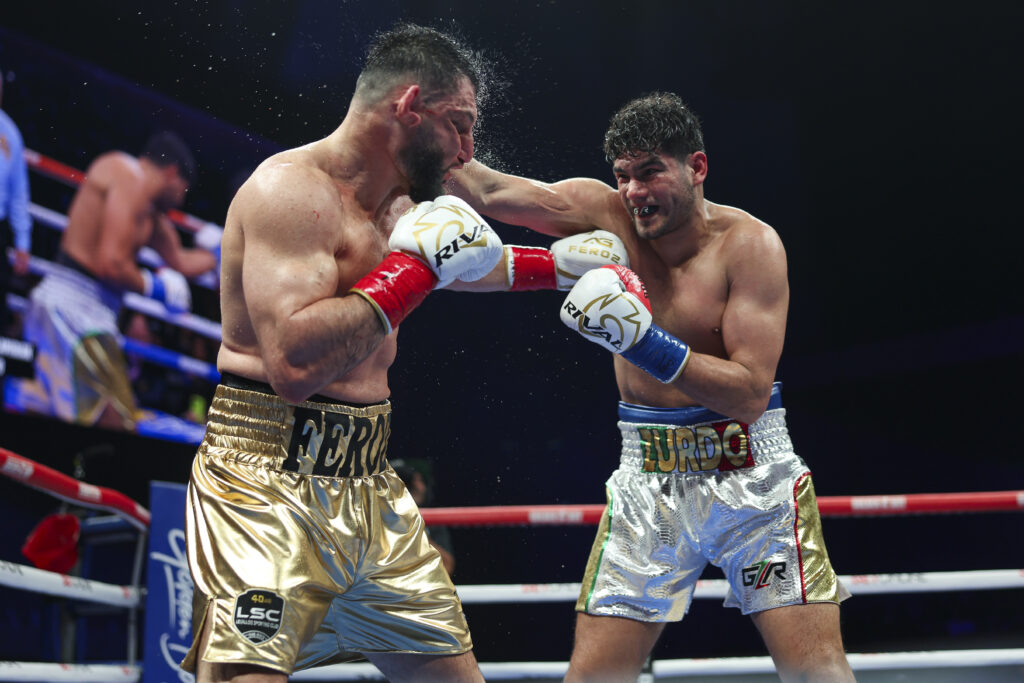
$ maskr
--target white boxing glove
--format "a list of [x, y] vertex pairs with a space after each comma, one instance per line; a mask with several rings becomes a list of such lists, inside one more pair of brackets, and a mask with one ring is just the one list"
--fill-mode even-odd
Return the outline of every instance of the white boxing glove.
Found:
[[414, 256], [424, 262], [439, 280], [434, 288], [443, 288], [456, 279], [468, 282], [480, 279], [492, 271], [504, 254], [500, 238], [466, 202], [452, 195], [443, 195], [434, 200], [419, 203], [399, 218], [389, 240], [389, 248]]
[[624, 244], [615, 234], [603, 230], [596, 230], [559, 239], [548, 248], [505, 245], [507, 278], [510, 291], [523, 291], [547, 289], [569, 290], [585, 272], [604, 265], [619, 265], [628, 266], [628, 257]]
[[158, 300], [172, 313], [180, 313], [189, 311], [192, 305], [190, 287], [182, 274], [168, 267], [161, 267], [154, 273], [145, 269], [141, 270], [144, 284], [142, 295]]
[[584, 337], [623, 357], [664, 383], [671, 383], [680, 376], [689, 361], [690, 349], [688, 345], [653, 323], [651, 308], [643, 283], [633, 271], [621, 266], [604, 266], [585, 273], [568, 294], [560, 311], [561, 321]]
[[582, 275], [591, 270], [606, 265], [618, 265], [628, 267], [629, 261], [625, 246], [619, 237], [605, 230], [595, 230], [590, 232], [577, 234], [555, 241], [550, 248], [554, 258], [558, 290], [566, 291], [572, 288]]
[[642, 284], [632, 271], [624, 268], [602, 267], [588, 272], [581, 276], [564, 300], [560, 313], [561, 322], [588, 339], [615, 353], [622, 353], [638, 343], [646, 333], [652, 322], [650, 305]]
[[366, 300], [375, 310], [386, 334], [390, 334], [400, 323], [432, 290], [446, 286], [456, 279], [471, 281], [480, 279], [494, 269], [504, 252], [500, 239], [474, 210], [462, 200], [445, 194], [433, 201], [422, 202], [410, 209], [397, 220], [389, 241], [391, 251], [380, 264], [356, 282], [350, 291]]

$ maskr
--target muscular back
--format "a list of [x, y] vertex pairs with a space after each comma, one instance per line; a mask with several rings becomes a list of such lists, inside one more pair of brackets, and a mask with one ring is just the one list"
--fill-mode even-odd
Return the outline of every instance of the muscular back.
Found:
[[68, 224], [61, 241], [61, 248], [98, 277], [116, 281], [115, 263], [119, 261], [133, 264], [138, 250], [149, 241], [154, 226], [154, 210], [143, 190], [144, 176], [138, 159], [121, 152], [109, 152], [98, 157], [87, 169], [86, 177], [76, 193], [68, 213]]
[[387, 230], [360, 208], [344, 184], [330, 175], [317, 144], [279, 154], [265, 161], [240, 189], [229, 208], [222, 243], [221, 300], [223, 340], [218, 359], [219, 369], [276, 385], [279, 365], [308, 367], [323, 378], [314, 392], [353, 402], [376, 402], [388, 397], [387, 370], [396, 356], [396, 331], [365, 353], [355, 334], [328, 334], [326, 330], [349, 326], [361, 333], [379, 324], [365, 302], [346, 293], [357, 280], [378, 264], [387, 252]]

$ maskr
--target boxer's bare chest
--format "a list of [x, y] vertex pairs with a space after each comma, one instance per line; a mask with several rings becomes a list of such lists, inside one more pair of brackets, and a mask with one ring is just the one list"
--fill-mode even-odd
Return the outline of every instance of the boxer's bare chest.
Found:
[[651, 303], [654, 321], [664, 329], [690, 345], [695, 351], [723, 357], [725, 352], [722, 336], [722, 321], [729, 293], [726, 269], [716, 244], [702, 249], [692, 257], [679, 264], [667, 265], [652, 251], [641, 252], [635, 261], [634, 269], [645, 283]]

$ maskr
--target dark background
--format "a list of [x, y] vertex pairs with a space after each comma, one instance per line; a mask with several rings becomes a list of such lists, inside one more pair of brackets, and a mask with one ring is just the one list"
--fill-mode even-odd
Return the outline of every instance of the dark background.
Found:
[[[185, 210], [220, 223], [235, 186], [268, 153], [323, 137], [341, 121], [370, 35], [401, 18], [448, 27], [454, 21], [470, 43], [489, 54], [507, 88], [490, 98], [478, 132], [478, 156], [507, 170], [547, 180], [579, 175], [612, 179], [599, 145], [610, 114], [627, 99], [655, 89], [677, 91], [701, 115], [710, 163], [707, 198], [746, 209], [775, 227], [787, 246], [792, 294], [787, 340], [779, 373], [795, 448], [813, 468], [819, 496], [1022, 489], [1024, 472], [1019, 444], [1024, 323], [1021, 289], [1021, 134], [1022, 4], [1011, 2], [938, 3], [680, 2], [262, 2], [16, 3], [0, 12], [0, 65], [7, 74], [2, 105], [20, 126], [28, 147], [79, 168], [111, 147], [137, 152], [150, 132], [170, 126], [195, 147], [201, 171]], [[400, 352], [391, 375], [395, 410], [392, 454], [433, 460], [441, 505], [601, 503], [604, 480], [617, 463], [616, 396], [609, 357], [600, 348], [572, 336], [557, 320], [558, 292], [525, 294], [433, 294], [403, 325]], [[1012, 513], [824, 521], [830, 553], [840, 574], [1024, 567], [1018, 517]], [[855, 598], [843, 607], [849, 651], [1018, 646], [1024, 641], [1020, 590]], [[122, 490], [145, 503], [149, 479], [185, 480], [193, 451], [188, 447], [6, 414], [0, 417], [0, 445], [69, 472], [72, 454], [91, 443], [112, 443], [116, 454], [90, 463], [87, 480]], [[457, 584], [579, 581], [593, 528], [456, 529]], [[480, 661], [566, 659], [571, 644], [571, 608], [560, 603], [530, 607], [467, 606]], [[688, 619], [668, 629], [656, 654], [666, 657], [760, 654], [762, 648], [750, 622], [713, 601], [697, 601]], [[17, 549], [29, 528], [53, 503], [0, 481], [6, 525], [2, 559], [22, 561]], [[27, 659], [47, 621], [28, 632], [10, 608], [0, 658]], [[33, 199], [65, 211], [70, 192], [35, 176]], [[545, 238], [506, 226], [505, 243], [547, 244]], [[217, 301], [199, 296], [200, 313], [214, 318]], [[38, 251], [46, 248], [45, 228], [36, 227]]]

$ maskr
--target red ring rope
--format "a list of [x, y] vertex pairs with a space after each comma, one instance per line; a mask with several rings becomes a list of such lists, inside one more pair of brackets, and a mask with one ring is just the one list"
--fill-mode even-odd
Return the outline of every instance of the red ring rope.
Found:
[[62, 499], [89, 507], [106, 509], [121, 515], [128, 521], [142, 529], [148, 528], [151, 516], [148, 510], [133, 500], [121, 493], [108, 488], [91, 485], [76, 479], [0, 447], [0, 473], [27, 485], [44, 491]]
[[[986, 492], [818, 497], [818, 503], [821, 516], [889, 516], [919, 514], [1013, 511], [1024, 509], [1024, 490]], [[604, 510], [604, 504], [586, 504], [582, 505], [554, 505], [422, 508], [421, 513], [427, 525], [466, 526], [533, 525], [593, 525], [598, 523]]]

